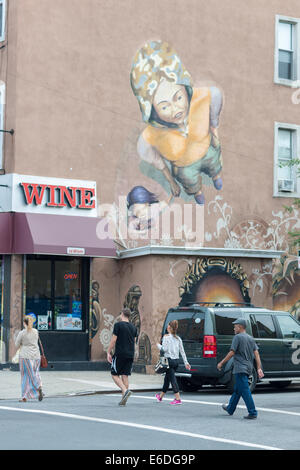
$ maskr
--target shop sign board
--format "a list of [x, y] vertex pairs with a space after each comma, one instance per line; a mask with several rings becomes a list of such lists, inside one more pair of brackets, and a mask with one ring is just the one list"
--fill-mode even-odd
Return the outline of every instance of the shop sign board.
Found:
[[85, 255], [85, 248], [67, 247], [67, 254], [72, 255]]
[[96, 181], [75, 180], [58, 178], [14, 174], [0, 175], [0, 198], [2, 202], [0, 212], [25, 212], [45, 214], [73, 215], [93, 217], [97, 217], [97, 208]]

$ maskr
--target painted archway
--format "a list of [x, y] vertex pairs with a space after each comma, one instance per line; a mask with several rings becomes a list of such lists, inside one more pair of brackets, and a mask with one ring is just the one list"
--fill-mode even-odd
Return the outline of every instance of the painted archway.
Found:
[[249, 282], [247, 276], [242, 267], [233, 260], [221, 258], [200, 257], [190, 267], [184, 277], [183, 282], [179, 289], [179, 294], [181, 298], [180, 305], [184, 305], [190, 302], [201, 302], [226, 303], [237, 304], [250, 303], [249, 290]]

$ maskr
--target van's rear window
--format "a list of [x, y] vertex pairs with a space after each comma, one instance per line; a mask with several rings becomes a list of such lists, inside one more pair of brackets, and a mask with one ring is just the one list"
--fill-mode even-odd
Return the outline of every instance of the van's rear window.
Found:
[[173, 320], [178, 320], [178, 329], [177, 333], [183, 341], [203, 341], [204, 326], [204, 322], [205, 314], [201, 312], [196, 312], [188, 311], [186, 312], [172, 312], [168, 315], [166, 319], [165, 328], [167, 328], [168, 323]]
[[229, 335], [233, 336], [234, 334], [234, 326], [232, 323], [239, 317], [235, 314], [230, 312], [218, 312], [220, 313], [215, 313], [215, 317], [216, 333], [220, 335]]

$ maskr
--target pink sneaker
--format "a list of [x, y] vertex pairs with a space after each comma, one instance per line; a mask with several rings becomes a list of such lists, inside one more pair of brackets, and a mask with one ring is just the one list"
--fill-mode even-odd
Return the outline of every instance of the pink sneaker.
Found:
[[158, 392], [155, 396], [158, 402], [161, 402], [162, 400], [162, 399], [159, 393]]
[[182, 404], [181, 400], [174, 399], [172, 402], [169, 403], [172, 405], [181, 405]]

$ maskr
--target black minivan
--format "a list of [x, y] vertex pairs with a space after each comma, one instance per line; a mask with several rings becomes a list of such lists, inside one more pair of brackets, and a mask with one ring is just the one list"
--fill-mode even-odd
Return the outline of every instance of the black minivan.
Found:
[[295, 379], [300, 380], [300, 323], [288, 312], [271, 310], [245, 305], [196, 303], [190, 305], [172, 308], [167, 313], [163, 328], [163, 335], [169, 322], [176, 319], [178, 323], [178, 334], [182, 340], [188, 361], [191, 365], [191, 371], [186, 371], [181, 357], [176, 375], [182, 391], [196, 391], [203, 385], [225, 385], [232, 394], [234, 385], [233, 360], [228, 361], [222, 371], [218, 371], [217, 365], [229, 352], [234, 332], [232, 323], [238, 318], [244, 318], [247, 324], [246, 331], [249, 335], [253, 336], [258, 346], [264, 373], [264, 379], [258, 379], [255, 362], [249, 381], [251, 392], [258, 382], [271, 382], [275, 386], [281, 388], [286, 387]]

